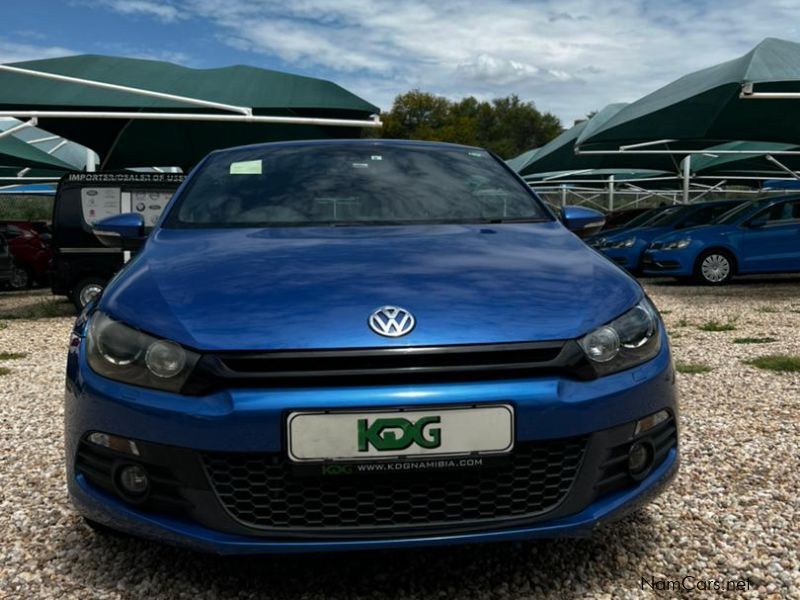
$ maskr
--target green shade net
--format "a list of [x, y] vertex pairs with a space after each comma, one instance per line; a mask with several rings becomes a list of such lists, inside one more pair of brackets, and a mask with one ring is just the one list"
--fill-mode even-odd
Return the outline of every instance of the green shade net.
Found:
[[[791, 177], [791, 175], [771, 161], [766, 157], [769, 152], [792, 151], [800, 150], [797, 145], [763, 142], [736, 141], [711, 147], [706, 149], [701, 153], [691, 155], [691, 171], [694, 176], [730, 176]], [[787, 167], [795, 171], [800, 170], [800, 156], [775, 154], [774, 158]], [[755, 151], [763, 154], [714, 154], [720, 151]]]
[[0, 168], [7, 167], [19, 167], [14, 170], [14, 174], [22, 168], [29, 167], [41, 167], [62, 170], [70, 170], [74, 168], [70, 165], [28, 143], [16, 138], [13, 134], [0, 138]]
[[800, 100], [739, 99], [743, 83], [753, 83], [755, 92], [800, 92], [800, 44], [768, 37], [742, 57], [689, 74], [628, 105], [600, 126], [586, 130], [577, 142], [581, 150], [616, 149], [620, 146], [667, 139], [674, 140], [671, 147], [684, 149], [703, 148], [724, 142], [740, 140], [800, 143], [800, 120], [796, 117], [800, 109]]
[[652, 170], [677, 172], [679, 157], [660, 155], [578, 155], [575, 151], [576, 142], [585, 130], [597, 129], [625, 107], [624, 103], [608, 105], [589, 120], [577, 124], [535, 151], [530, 151], [508, 162], [520, 175], [524, 176], [561, 171], [573, 171], [589, 169], [615, 169]]
[[[213, 69], [192, 69], [166, 62], [92, 55], [13, 63], [18, 67], [252, 108], [255, 115], [326, 118], [363, 119], [379, 112], [378, 108], [332, 82], [246, 66], [235, 66]], [[190, 167], [211, 150], [238, 145], [283, 140], [359, 136], [361, 128], [296, 125], [189, 121], [105, 119], [62, 119], [40, 118], [39, 125], [45, 129], [91, 148], [100, 154], [103, 169], [156, 165]], [[230, 112], [138, 95], [123, 91], [107, 90], [20, 74], [0, 71], [0, 110], [130, 111], [235, 114]]]

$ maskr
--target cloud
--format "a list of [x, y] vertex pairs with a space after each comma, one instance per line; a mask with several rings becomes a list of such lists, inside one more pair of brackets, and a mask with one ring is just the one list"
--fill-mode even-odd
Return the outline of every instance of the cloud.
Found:
[[481, 54], [475, 58], [456, 65], [455, 71], [467, 80], [499, 85], [521, 84], [530, 79], [535, 78], [542, 80], [549, 79], [553, 81], [569, 81], [577, 78], [565, 71], [544, 69], [528, 64], [509, 59], [499, 58], [485, 54]]
[[741, 55], [767, 36], [799, 38], [800, 7], [795, 0], [729, 0], [723, 3], [710, 0], [659, 2], [652, 0], [438, 0], [243, 0], [91, 0], [118, 13], [165, 22], [194, 18], [210, 29], [218, 42], [252, 55], [252, 63], [258, 64], [264, 56], [277, 59], [287, 70], [332, 79], [386, 109], [395, 95], [414, 86], [453, 98], [471, 94], [483, 99], [515, 93], [558, 115], [567, 124], [609, 103], [633, 100], [689, 72]]
[[163, 22], [168, 23], [177, 21], [185, 17], [177, 7], [164, 1], [138, 0], [100, 0], [102, 4], [121, 14], [137, 16], [153, 17]]
[[76, 54], [78, 53], [69, 49], [57, 46], [43, 46], [21, 43], [15, 43], [0, 39], [0, 64], [48, 58]]

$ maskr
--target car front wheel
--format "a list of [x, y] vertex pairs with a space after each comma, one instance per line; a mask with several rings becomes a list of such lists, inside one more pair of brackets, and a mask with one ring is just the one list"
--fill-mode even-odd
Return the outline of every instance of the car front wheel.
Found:
[[106, 281], [97, 277], [89, 277], [80, 281], [75, 287], [72, 294], [72, 300], [78, 310], [82, 310], [91, 300], [103, 291]]
[[734, 275], [734, 263], [732, 258], [727, 252], [714, 250], [702, 254], [698, 259], [695, 271], [695, 279], [704, 284], [709, 285], [722, 285], [728, 283]]
[[11, 289], [18, 290], [26, 289], [30, 287], [32, 283], [32, 279], [28, 271], [23, 267], [15, 263], [12, 270], [12, 276], [8, 284]]

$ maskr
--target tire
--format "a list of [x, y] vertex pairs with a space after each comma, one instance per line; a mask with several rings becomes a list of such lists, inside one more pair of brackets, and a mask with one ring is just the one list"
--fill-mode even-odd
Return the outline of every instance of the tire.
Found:
[[12, 277], [8, 283], [8, 287], [13, 290], [22, 290], [30, 288], [33, 282], [33, 278], [30, 272], [24, 267], [15, 263], [12, 268]]
[[730, 282], [735, 272], [735, 261], [732, 255], [728, 252], [724, 250], [712, 250], [704, 251], [698, 258], [695, 267], [694, 279], [700, 284], [713, 286], [724, 285]]
[[84, 307], [93, 297], [102, 292], [107, 282], [105, 279], [94, 276], [82, 279], [74, 286], [70, 297], [73, 303], [80, 312]]

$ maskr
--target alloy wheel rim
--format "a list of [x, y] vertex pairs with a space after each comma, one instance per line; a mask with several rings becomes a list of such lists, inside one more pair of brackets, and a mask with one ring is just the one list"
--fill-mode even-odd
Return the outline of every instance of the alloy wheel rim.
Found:
[[27, 272], [23, 269], [19, 267], [14, 267], [12, 273], [12, 277], [10, 283], [11, 287], [15, 289], [21, 289], [26, 287], [28, 282], [28, 277]]
[[718, 283], [725, 280], [730, 273], [730, 263], [726, 257], [718, 254], [713, 254], [706, 257], [701, 264], [701, 271], [703, 276], [706, 280], [714, 283]]
[[79, 295], [79, 299], [82, 307], [85, 306], [95, 297], [103, 290], [102, 286], [98, 284], [90, 284], [83, 287]]

